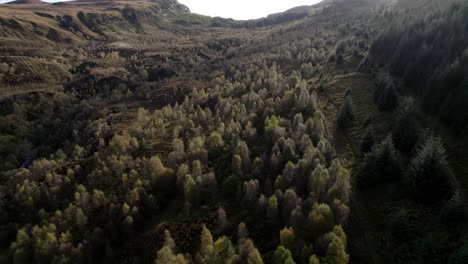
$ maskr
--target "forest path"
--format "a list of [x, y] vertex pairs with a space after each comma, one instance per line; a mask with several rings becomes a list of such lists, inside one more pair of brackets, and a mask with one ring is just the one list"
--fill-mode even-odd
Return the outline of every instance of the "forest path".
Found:
[[25, 94], [42, 93], [54, 93], [63, 89], [59, 86], [51, 84], [23, 84], [25, 85], [12, 86], [8, 86], [0, 87], [0, 101], [16, 96]]

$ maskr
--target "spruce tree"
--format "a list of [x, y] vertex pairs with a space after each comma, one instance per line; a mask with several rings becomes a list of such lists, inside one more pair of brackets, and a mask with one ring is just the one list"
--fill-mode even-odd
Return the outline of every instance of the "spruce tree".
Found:
[[384, 88], [379, 89], [377, 97], [377, 100], [378, 106], [381, 111], [394, 109], [394, 108], [398, 106], [399, 102], [399, 96], [395, 86], [393, 82], [389, 81], [384, 87]]
[[448, 163], [445, 149], [440, 138], [430, 134], [423, 145], [419, 147], [415, 157], [411, 161], [407, 182], [408, 186], [413, 194], [420, 200], [428, 202], [434, 201], [439, 199], [449, 191], [450, 187], [449, 181], [451, 176], [451, 171]]
[[416, 117], [414, 103], [413, 99], [409, 98], [405, 98], [395, 113], [394, 118], [393, 135], [395, 142], [399, 149], [403, 152], [410, 152], [416, 144], [419, 138], [419, 134]]
[[340, 65], [344, 63], [344, 57], [342, 53], [340, 53], [336, 55], [336, 64]]
[[345, 129], [349, 127], [351, 123], [351, 122], [354, 118], [354, 112], [352, 98], [350, 94], [346, 94], [344, 101], [338, 113], [337, 119], [337, 123], [338, 125], [341, 129]]
[[406, 241], [411, 233], [411, 226], [409, 220], [409, 212], [404, 209], [400, 209], [392, 214], [387, 218], [387, 228], [389, 233], [393, 240], [393, 242], [397, 244]]
[[396, 149], [393, 143], [391, 136], [389, 136], [380, 144], [373, 148], [371, 152], [366, 154], [360, 166], [358, 177], [358, 183], [360, 186], [382, 182], [388, 182], [399, 179], [402, 171], [399, 152]]
[[361, 152], [365, 154], [366, 153], [370, 152], [375, 143], [375, 135], [373, 127], [370, 124], [366, 129], [362, 137], [360, 148]]
[[463, 199], [463, 197], [460, 191], [456, 191], [451, 198], [442, 209], [441, 212], [441, 219], [444, 224], [448, 226], [456, 226], [466, 221], [466, 214], [465, 207]]

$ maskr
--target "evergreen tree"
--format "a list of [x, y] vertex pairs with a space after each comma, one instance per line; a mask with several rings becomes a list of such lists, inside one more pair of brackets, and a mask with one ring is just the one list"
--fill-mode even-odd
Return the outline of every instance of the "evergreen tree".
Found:
[[365, 154], [371, 151], [375, 143], [375, 137], [374, 130], [372, 126], [373, 125], [368, 125], [362, 137], [360, 148], [361, 152], [364, 154]]
[[347, 94], [344, 99], [344, 101], [338, 113], [337, 119], [337, 123], [340, 129], [345, 129], [349, 127], [351, 122], [354, 118], [354, 112], [352, 98], [350, 94]]
[[375, 183], [382, 182], [386, 182], [396, 180], [400, 178], [402, 170], [401, 165], [399, 152], [395, 148], [391, 136], [388, 136], [382, 143], [372, 149], [370, 153], [366, 154], [360, 166], [358, 177], [358, 184], [362, 186], [362, 185]]
[[463, 201], [463, 197], [460, 191], [456, 191], [451, 198], [442, 209], [441, 212], [441, 217], [442, 221], [445, 225], [453, 227], [465, 222], [467, 215], [466, 217], [465, 205]]
[[430, 134], [424, 144], [418, 148], [416, 155], [411, 161], [408, 177], [406, 178], [408, 186], [416, 197], [417, 198], [424, 201], [434, 201], [439, 199], [450, 190], [450, 183], [451, 171], [447, 159], [445, 149], [440, 138]]
[[386, 85], [379, 89], [378, 88], [377, 97], [377, 102], [378, 106], [381, 111], [394, 109], [394, 108], [398, 106], [399, 102], [399, 96], [394, 83], [393, 81], [389, 81]]
[[336, 55], [336, 64], [341, 65], [344, 63], [344, 57], [342, 53], [340, 53]]
[[411, 227], [409, 219], [409, 212], [404, 209], [399, 209], [398, 211], [394, 212], [387, 217], [387, 228], [390, 235], [394, 243], [398, 244], [407, 241], [411, 233]]
[[394, 115], [393, 133], [393, 137], [398, 148], [403, 152], [407, 152], [411, 151], [416, 144], [418, 140], [419, 134], [416, 117], [415, 110], [414, 102], [412, 98], [405, 98], [400, 105], [396, 111]]

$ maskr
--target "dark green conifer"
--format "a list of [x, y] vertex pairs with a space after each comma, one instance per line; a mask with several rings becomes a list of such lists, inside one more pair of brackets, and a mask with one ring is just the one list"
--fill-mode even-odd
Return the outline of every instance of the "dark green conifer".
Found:
[[342, 53], [340, 53], [336, 55], [336, 62], [339, 66], [340, 65], [344, 63], [344, 57]]
[[367, 153], [371, 151], [373, 146], [375, 145], [375, 136], [373, 127], [370, 124], [366, 129], [362, 137], [360, 149], [362, 153]]
[[399, 179], [402, 171], [399, 152], [396, 149], [393, 142], [391, 136], [388, 136], [382, 143], [374, 147], [371, 152], [366, 154], [361, 164], [358, 177], [358, 181], [359, 185], [363, 185], [376, 183], [381, 182], [387, 182]]
[[441, 219], [444, 224], [451, 227], [456, 226], [466, 221], [466, 213], [463, 201], [463, 197], [460, 191], [456, 191], [451, 198], [442, 209], [441, 212]]
[[399, 149], [403, 152], [410, 152], [416, 144], [418, 140], [419, 136], [419, 130], [416, 118], [414, 102], [413, 98], [405, 98], [401, 104], [398, 108], [394, 116], [393, 135], [395, 142]]
[[380, 88], [377, 96], [377, 100], [378, 106], [381, 111], [394, 109], [394, 108], [398, 106], [399, 102], [399, 100], [398, 93], [394, 84], [391, 80], [384, 86], [385, 87], [381, 89]]
[[409, 219], [409, 212], [404, 209], [400, 209], [392, 214], [387, 218], [387, 227], [389, 234], [392, 238], [393, 242], [397, 244], [406, 241], [411, 233], [411, 227]]
[[415, 157], [411, 161], [409, 172], [407, 179], [407, 184], [413, 194], [419, 199], [426, 201], [432, 201], [440, 199], [442, 195], [446, 194], [450, 189], [449, 180], [451, 176], [451, 171], [448, 163], [445, 149], [440, 138], [430, 134], [425, 142], [418, 150]]
[[338, 114], [337, 121], [338, 126], [342, 129], [345, 129], [349, 127], [351, 123], [354, 118], [354, 114], [353, 103], [352, 98], [350, 94], [346, 94], [344, 101], [342, 105]]

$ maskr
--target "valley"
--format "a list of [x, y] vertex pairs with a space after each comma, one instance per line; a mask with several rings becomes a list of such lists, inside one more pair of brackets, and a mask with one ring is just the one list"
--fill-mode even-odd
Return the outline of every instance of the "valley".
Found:
[[299, 7], [257, 20], [239, 21], [195, 14], [175, 0], [99, 1], [83, 0], [50, 4], [35, 0], [18, 1], [0, 5], [0, 263], [330, 263], [460, 263], [468, 261], [466, 216], [468, 120], [467, 109], [468, 38], [458, 32], [468, 31], [468, 6], [464, 1], [400, 0], [325, 0], [316, 5]]

